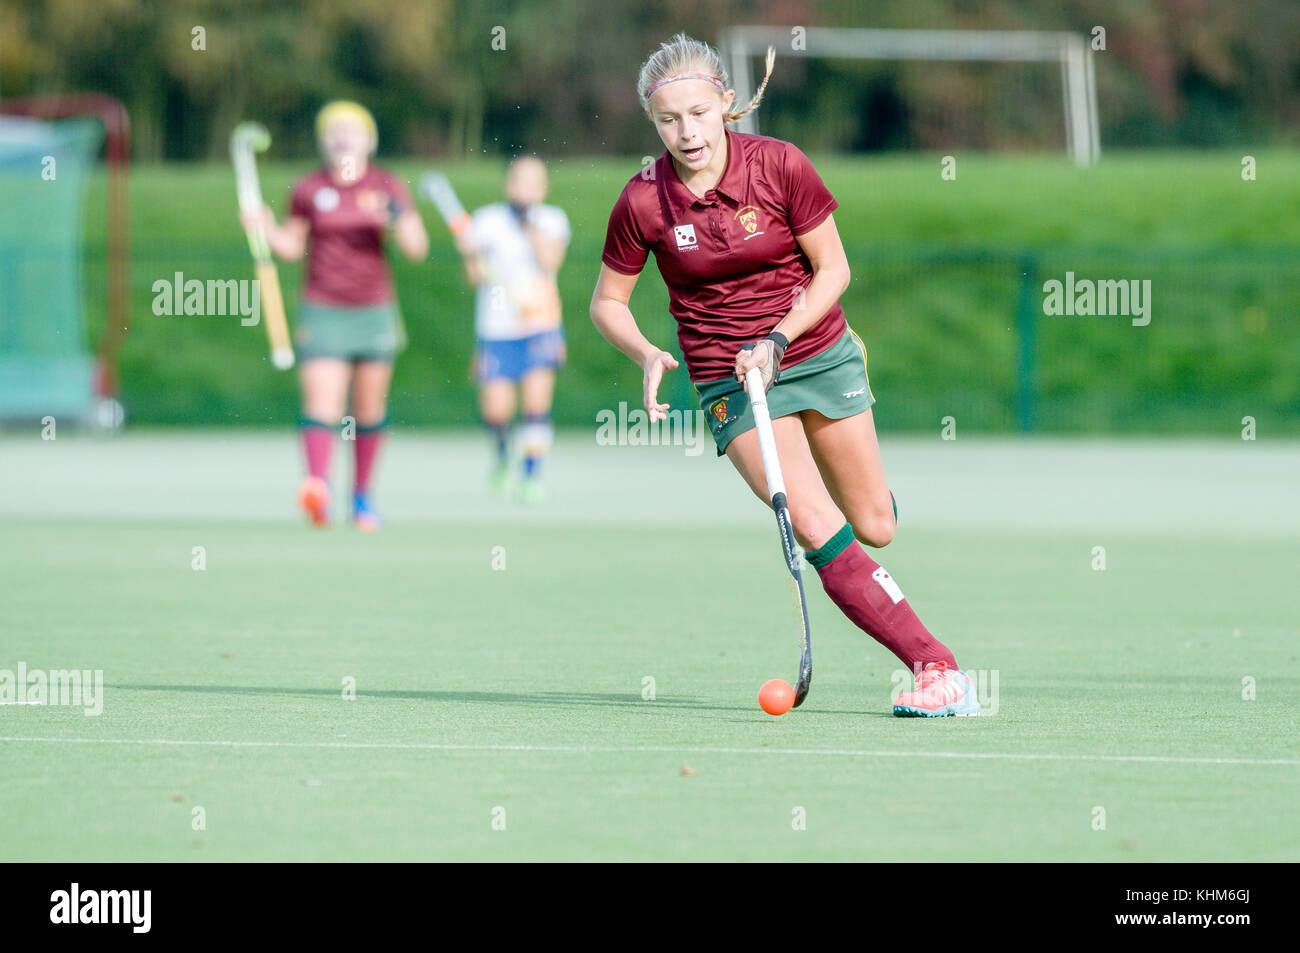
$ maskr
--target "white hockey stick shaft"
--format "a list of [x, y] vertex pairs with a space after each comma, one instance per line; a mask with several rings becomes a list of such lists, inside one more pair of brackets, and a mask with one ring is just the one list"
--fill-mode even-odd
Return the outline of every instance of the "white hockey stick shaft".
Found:
[[785, 487], [777, 453], [773, 429], [760, 368], [754, 368], [747, 372], [745, 378], [759, 442], [769, 495], [775, 505], [778, 495], [785, 496]]

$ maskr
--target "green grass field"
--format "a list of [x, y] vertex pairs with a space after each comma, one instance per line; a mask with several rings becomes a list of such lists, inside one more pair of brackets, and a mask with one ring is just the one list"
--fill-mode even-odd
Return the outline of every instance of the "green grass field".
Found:
[[[754, 695], [764, 679], [795, 676], [797, 642], [772, 521], [723, 461], [673, 448], [596, 447], [589, 432], [562, 434], [550, 472], [551, 500], [533, 511], [483, 498], [486, 450], [474, 435], [396, 433], [378, 487], [391, 525], [378, 535], [305, 528], [290, 505], [299, 462], [289, 432], [133, 432], [109, 441], [68, 434], [43, 442], [35, 431], [0, 436], [0, 668], [103, 669], [103, 714], [56, 706], [0, 706], [0, 860], [492, 860], [1297, 860], [1300, 822], [1300, 670], [1295, 579], [1300, 523], [1293, 492], [1300, 454], [1296, 443], [930, 439], [881, 437], [903, 527], [882, 558], [921, 615], [967, 668], [997, 675], [996, 713], [975, 719], [897, 720], [888, 714], [895, 659], [837, 615], [809, 571], [816, 676], [806, 705], [779, 719], [761, 713]], [[1106, 570], [1093, 569], [1095, 546], [1105, 546]]]

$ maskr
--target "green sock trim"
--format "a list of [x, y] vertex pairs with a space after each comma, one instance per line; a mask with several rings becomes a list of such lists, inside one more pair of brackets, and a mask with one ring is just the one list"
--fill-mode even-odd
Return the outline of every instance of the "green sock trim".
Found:
[[819, 570], [827, 565], [842, 553], [855, 539], [851, 525], [847, 523], [825, 544], [820, 548], [805, 554], [806, 559], [815, 569]]
[[300, 415], [297, 419], [297, 424], [300, 429], [312, 427], [317, 427], [327, 429], [335, 429], [336, 425], [332, 425], [321, 421]]
[[376, 432], [390, 427], [390, 418], [387, 414], [382, 420], [374, 424], [368, 425], [362, 425], [358, 424], [356, 427], [356, 433], [367, 433]]

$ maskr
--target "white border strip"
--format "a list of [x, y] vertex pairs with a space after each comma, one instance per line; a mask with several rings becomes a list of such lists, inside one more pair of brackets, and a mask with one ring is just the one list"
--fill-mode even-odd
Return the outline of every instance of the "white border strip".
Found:
[[649, 753], [813, 756], [879, 758], [923, 758], [983, 760], [1146, 763], [1165, 764], [1280, 766], [1300, 766], [1300, 758], [1253, 759], [1249, 758], [1206, 758], [1166, 756], [938, 751], [905, 751], [813, 748], [809, 749], [763, 747], [755, 748], [651, 745], [635, 746], [466, 744], [382, 742], [289, 742], [265, 741], [88, 738], [0, 736], [0, 743], [90, 744], [258, 748], [338, 749], [351, 750], [412, 750], [481, 752], [596, 753]]

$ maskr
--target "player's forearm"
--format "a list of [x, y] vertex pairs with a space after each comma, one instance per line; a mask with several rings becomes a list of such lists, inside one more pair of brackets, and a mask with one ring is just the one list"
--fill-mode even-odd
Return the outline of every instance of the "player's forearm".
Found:
[[267, 245], [276, 256], [285, 261], [298, 261], [306, 254], [307, 236], [292, 230], [274, 225], [268, 225], [265, 230]]
[[461, 257], [465, 279], [470, 286], [476, 288], [486, 281], [486, 270], [482, 264], [477, 247], [467, 232], [461, 232], [455, 235], [455, 244], [457, 251]]
[[475, 254], [462, 258], [463, 270], [466, 282], [472, 287], [477, 288], [486, 283], [487, 273], [480, 260]]
[[774, 329], [782, 334], [792, 342], [823, 318], [839, 299], [848, 286], [850, 279], [849, 266], [845, 263], [817, 268], [811, 281], [791, 308]]
[[630, 310], [625, 303], [612, 299], [593, 298], [590, 310], [591, 319], [602, 336], [639, 366], [643, 366], [649, 356], [658, 353], [661, 349], [652, 344], [640, 331]]
[[554, 276], [562, 265], [566, 249], [564, 243], [540, 234], [534, 229], [530, 228], [528, 234], [539, 268], [548, 276]]
[[394, 228], [394, 237], [400, 250], [409, 260], [419, 262], [427, 257], [429, 249], [429, 237], [419, 216], [413, 211], [407, 211], [400, 216]]

